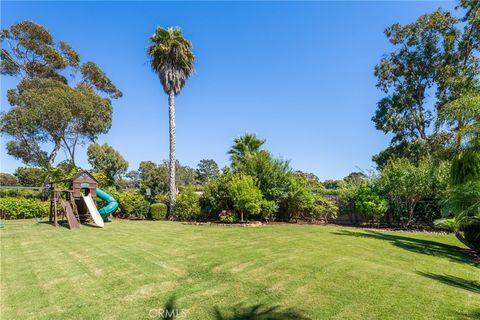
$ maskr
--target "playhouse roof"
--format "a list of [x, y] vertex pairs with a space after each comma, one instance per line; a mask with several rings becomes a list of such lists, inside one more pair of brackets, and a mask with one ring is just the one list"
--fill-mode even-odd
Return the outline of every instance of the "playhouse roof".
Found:
[[81, 175], [85, 174], [87, 175], [96, 182], [98, 182], [97, 179], [94, 178], [93, 175], [88, 172], [89, 171], [84, 170], [80, 170], [69, 180], [75, 180], [81, 176]]

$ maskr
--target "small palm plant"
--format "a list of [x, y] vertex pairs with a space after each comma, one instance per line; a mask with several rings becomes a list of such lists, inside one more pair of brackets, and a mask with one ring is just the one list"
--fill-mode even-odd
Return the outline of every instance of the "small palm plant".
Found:
[[186, 83], [186, 81], [193, 72], [195, 56], [192, 51], [192, 43], [183, 37], [181, 29], [177, 27], [165, 29], [158, 26], [154, 33], [150, 38], [150, 44], [148, 48], [148, 53], [151, 59], [151, 66], [154, 72], [158, 74], [160, 81], [166, 94], [168, 94], [169, 108], [169, 125], [170, 147], [169, 170], [169, 188], [170, 192], [169, 207], [169, 215], [171, 219], [175, 219], [175, 212], [174, 208], [176, 191], [175, 182], [175, 96], [179, 94]]
[[452, 161], [451, 172], [451, 187], [448, 192], [447, 197], [443, 204], [444, 210], [444, 215], [448, 217], [435, 221], [436, 225], [448, 228], [454, 231], [458, 239], [472, 249], [480, 252], [480, 152], [476, 151], [476, 147], [474, 146], [463, 151]]
[[242, 162], [244, 158], [248, 155], [259, 151], [261, 147], [266, 141], [263, 139], [259, 139], [255, 134], [251, 133], [247, 133], [243, 135], [234, 139], [234, 143], [228, 152], [231, 160], [234, 165], [239, 162]]

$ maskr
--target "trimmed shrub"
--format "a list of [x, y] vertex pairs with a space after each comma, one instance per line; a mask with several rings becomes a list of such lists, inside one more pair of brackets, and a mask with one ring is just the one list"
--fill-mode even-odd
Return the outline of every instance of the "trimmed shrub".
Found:
[[165, 220], [167, 216], [167, 205], [163, 203], [154, 203], [150, 205], [150, 215], [153, 220]]
[[37, 199], [32, 199], [18, 198], [8, 197], [6, 198], [0, 198], [0, 211], [4, 214], [6, 219], [32, 218], [37, 217], [44, 217], [48, 216], [49, 212], [49, 201], [41, 201]]
[[179, 220], [196, 220], [200, 215], [201, 210], [200, 205], [200, 200], [199, 196], [195, 192], [195, 188], [192, 186], [187, 186], [182, 192], [181, 191], [177, 197], [175, 205], [175, 213]]
[[119, 194], [118, 198], [121, 211], [126, 217], [133, 217], [142, 218], [142, 219], [146, 218], [149, 212], [150, 208], [150, 203], [144, 199], [144, 198], [141, 194], [137, 192], [130, 191]]

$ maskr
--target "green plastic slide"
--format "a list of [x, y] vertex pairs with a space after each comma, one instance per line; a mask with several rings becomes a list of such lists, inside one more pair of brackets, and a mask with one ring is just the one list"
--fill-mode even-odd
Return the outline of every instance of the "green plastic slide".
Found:
[[107, 205], [99, 209], [98, 211], [102, 218], [105, 222], [108, 221], [108, 215], [115, 212], [117, 209], [119, 205], [117, 201], [110, 195], [104, 191], [99, 188], [96, 188], [96, 196], [108, 203], [107, 204]]

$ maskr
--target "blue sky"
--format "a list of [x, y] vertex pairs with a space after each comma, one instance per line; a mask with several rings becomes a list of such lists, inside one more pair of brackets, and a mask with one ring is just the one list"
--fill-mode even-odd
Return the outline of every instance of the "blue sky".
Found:
[[[181, 26], [187, 39], [192, 41], [196, 58], [196, 70], [177, 100], [177, 158], [184, 164], [194, 167], [201, 158], [212, 158], [222, 166], [228, 164], [227, 151], [234, 137], [246, 132], [254, 132], [267, 140], [266, 148], [275, 155], [290, 161], [293, 168], [314, 173], [322, 179], [343, 177], [359, 168], [365, 170], [372, 169], [371, 156], [388, 146], [389, 137], [376, 130], [370, 119], [382, 94], [375, 86], [374, 67], [382, 55], [392, 49], [383, 34], [384, 28], [395, 22], [406, 23], [414, 21], [418, 16], [438, 8], [453, 9], [455, 3], [450, 1], [434, 2], [244, 2], [169, 3], [163, 2], [78, 2], [72, 3], [56, 2], [34, 3], [1, 1], [1, 28], [25, 20], [31, 20], [45, 26], [57, 40], [65, 40], [78, 51], [83, 61], [94, 60], [124, 93], [124, 97], [114, 101], [113, 125], [109, 133], [98, 138], [100, 143], [108, 142], [130, 162], [130, 169], [137, 169], [139, 161], [148, 160], [159, 162], [168, 157], [168, 134], [167, 99], [155, 74], [151, 71], [146, 53], [148, 38], [157, 26]], [[21, 163], [6, 154], [2, 137], [1, 156], [1, 172], [13, 172]], [[6, 90], [16, 85], [17, 79], [1, 76], [1, 109], [7, 111]], [[78, 150], [78, 165], [88, 168], [84, 147]]]

